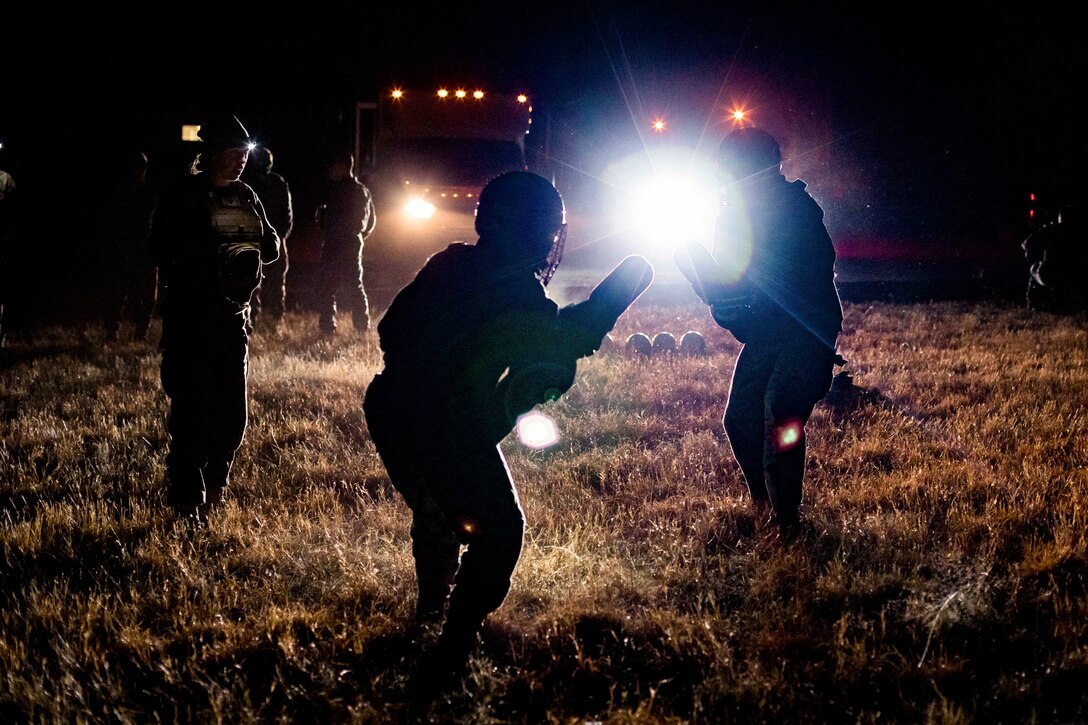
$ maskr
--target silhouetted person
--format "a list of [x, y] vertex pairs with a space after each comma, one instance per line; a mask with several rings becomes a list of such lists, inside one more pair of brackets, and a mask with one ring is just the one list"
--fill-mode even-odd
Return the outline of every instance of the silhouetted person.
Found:
[[475, 245], [457, 242], [431, 257], [415, 277], [395, 298], [377, 326], [385, 366], [368, 387], [364, 405], [369, 431], [392, 482], [412, 511], [412, 542], [418, 585], [416, 616], [420, 623], [445, 619], [433, 663], [456, 670], [469, 656], [485, 618], [502, 604], [521, 551], [524, 519], [511, 476], [498, 443], [514, 429], [518, 417], [542, 402], [556, 399], [573, 384], [577, 360], [594, 352], [621, 313], [649, 283], [652, 273], [644, 259], [628, 258], [585, 302], [560, 308], [546, 295], [545, 287], [560, 261], [565, 237], [565, 210], [559, 192], [543, 178], [527, 172], [511, 172], [494, 179], [480, 193], [475, 223], [479, 238]]
[[293, 209], [291, 191], [288, 183], [280, 173], [272, 171], [274, 156], [269, 148], [257, 145], [251, 152], [241, 179], [255, 191], [263, 206], [269, 221], [275, 229], [281, 242], [279, 259], [265, 266], [263, 279], [253, 297], [251, 304], [251, 325], [256, 325], [259, 317], [267, 315], [275, 329], [282, 320], [286, 307], [286, 282], [288, 271], [288, 252], [287, 241], [293, 228]]
[[1088, 293], [1085, 289], [1085, 278], [1088, 271], [1088, 241], [1078, 208], [1067, 204], [1060, 209], [1056, 221], [1043, 226], [1026, 238], [1022, 245], [1029, 268], [1027, 295], [1028, 305], [1033, 309], [1063, 313], [1077, 312], [1088, 308]]
[[718, 155], [719, 177], [722, 184], [723, 206], [716, 224], [714, 257], [696, 244], [677, 254], [677, 262], [699, 296], [709, 304], [714, 319], [743, 343], [731, 381], [724, 425], [735, 457], [742, 471], [758, 514], [771, 510], [771, 520], [786, 539], [798, 534], [806, 453], [805, 425], [814, 407], [830, 389], [837, 356], [835, 348], [843, 317], [835, 281], [833, 244], [823, 222], [823, 212], [800, 180], [788, 182], [782, 174], [779, 142], [763, 130], [749, 128], [732, 131], [721, 143]]
[[147, 181], [148, 157], [143, 151], [135, 151], [125, 157], [104, 191], [100, 231], [102, 257], [106, 264], [105, 274], [107, 289], [105, 324], [108, 339], [117, 339], [125, 322], [131, 322], [138, 338], [145, 339], [149, 331], [156, 301], [157, 273], [148, 253], [148, 237], [158, 196]]
[[370, 325], [369, 305], [363, 282], [363, 255], [364, 241], [375, 229], [376, 219], [374, 202], [369, 189], [354, 176], [354, 157], [349, 151], [336, 154], [328, 167], [320, 204], [316, 211], [316, 220], [323, 236], [323, 246], [315, 293], [319, 314], [319, 328], [324, 335], [333, 335], [338, 327], [336, 318], [338, 302], [351, 309], [353, 326], [358, 333], [366, 332]]
[[[11, 248], [13, 243], [19, 209], [16, 185], [13, 175], [8, 171], [0, 167], [0, 347], [3, 347], [6, 337], [4, 326], [5, 304], [9, 302], [12, 287], [9, 268]], [[2, 142], [0, 142], [0, 154], [4, 152]], [[1, 154], [0, 163], [7, 163]]]
[[153, 222], [150, 240], [151, 257], [160, 269], [162, 297], [161, 382], [170, 402], [168, 425], [170, 447], [166, 458], [167, 502], [180, 517], [199, 522], [206, 516], [206, 507], [219, 501], [229, 481], [230, 470], [247, 426], [248, 320], [250, 298], [261, 277], [262, 266], [277, 259], [280, 241], [252, 190], [239, 180], [249, 155], [249, 134], [235, 116], [214, 116], [199, 127], [200, 152], [189, 175], [163, 194]]

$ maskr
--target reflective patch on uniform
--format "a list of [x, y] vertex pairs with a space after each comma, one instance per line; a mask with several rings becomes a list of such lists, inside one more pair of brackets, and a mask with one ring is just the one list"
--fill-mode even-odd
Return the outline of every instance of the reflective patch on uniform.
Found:
[[214, 198], [212, 204], [212, 225], [219, 237], [253, 237], [258, 247], [263, 233], [263, 226], [259, 216], [250, 204], [242, 202], [238, 198]]

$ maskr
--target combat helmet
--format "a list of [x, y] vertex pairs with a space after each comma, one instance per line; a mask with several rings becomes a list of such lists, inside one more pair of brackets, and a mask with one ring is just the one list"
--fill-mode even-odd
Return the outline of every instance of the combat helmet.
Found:
[[542, 282], [547, 285], [561, 260], [566, 234], [565, 206], [561, 196], [554, 186], [541, 176], [527, 171], [515, 171], [503, 174], [490, 181], [481, 192], [476, 209], [475, 226], [482, 245], [488, 245], [498, 238], [505, 244], [519, 244], [521, 248], [506, 250], [520, 261], [532, 264]]
[[214, 114], [200, 124], [198, 134], [200, 140], [206, 149], [217, 149], [236, 148], [250, 145], [251, 141], [249, 133], [237, 117], [231, 114]]
[[261, 174], [270, 174], [273, 164], [273, 157], [272, 153], [267, 147], [260, 145], [256, 145], [251, 149], [247, 167]]
[[779, 143], [770, 133], [754, 127], [735, 129], [723, 139], [718, 149], [717, 160], [719, 176], [723, 181], [741, 182], [767, 171], [777, 171], [781, 165], [781, 149]]

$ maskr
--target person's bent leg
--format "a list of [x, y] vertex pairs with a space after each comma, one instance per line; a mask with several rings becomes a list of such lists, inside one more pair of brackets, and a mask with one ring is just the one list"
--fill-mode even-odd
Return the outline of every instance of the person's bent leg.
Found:
[[829, 390], [833, 376], [832, 353], [816, 345], [798, 345], [779, 356], [768, 386], [766, 401], [766, 453], [765, 464], [767, 485], [772, 507], [781, 527], [788, 530], [797, 526], [803, 495], [803, 481], [805, 472], [807, 440], [805, 427], [815, 406]]
[[400, 402], [386, 386], [383, 377], [379, 373], [368, 387], [363, 406], [370, 436], [394, 487], [412, 512], [411, 538], [418, 590], [415, 617], [418, 622], [442, 621], [459, 564], [461, 543], [442, 509], [430, 494], [420, 463], [422, 456], [411, 444], [417, 438], [412, 432], [396, 424], [401, 418], [402, 411], [397, 407]]
[[342, 287], [349, 298], [353, 324], [354, 329], [359, 332], [366, 332], [370, 326], [370, 315], [369, 304], [363, 282], [362, 255], [361, 251], [352, 266], [348, 268]]
[[497, 446], [475, 452], [463, 451], [459, 463], [447, 478], [449, 485], [436, 494], [460, 538], [466, 545], [449, 602], [447, 617], [439, 644], [442, 655], [454, 662], [468, 656], [486, 618], [502, 604], [510, 589], [512, 576], [521, 553], [525, 526], [525, 519], [505, 461]]
[[[411, 496], [409, 506], [413, 513], [413, 521], [411, 529], [412, 547], [417, 583], [417, 598], [415, 616], [417, 622], [440, 622], [444, 617], [460, 562], [461, 543], [441, 509], [424, 488], [418, 488], [418, 495]], [[404, 496], [407, 502], [410, 496]]]
[[282, 320], [286, 309], [286, 278], [288, 267], [287, 251], [285, 245], [281, 250], [281, 254], [279, 258], [266, 267], [265, 276], [268, 292], [265, 308], [273, 323], [277, 323]]
[[755, 508], [760, 509], [767, 507], [769, 501], [764, 466], [764, 430], [765, 392], [770, 373], [770, 363], [767, 356], [759, 350], [744, 346], [738, 358], [731, 382], [723, 423], [734, 457], [741, 469]]
[[319, 329], [323, 334], [330, 335], [336, 332], [337, 324], [336, 320], [337, 310], [337, 290], [338, 284], [337, 265], [331, 260], [323, 259], [319, 264], [317, 276], [317, 285], [314, 291], [314, 299], [319, 318]]

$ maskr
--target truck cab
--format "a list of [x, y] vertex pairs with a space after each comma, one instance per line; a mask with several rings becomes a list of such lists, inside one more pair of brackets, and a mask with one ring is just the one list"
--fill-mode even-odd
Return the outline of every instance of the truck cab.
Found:
[[469, 87], [436, 87], [432, 89], [390, 89], [377, 101], [356, 104], [356, 167], [374, 195], [378, 221], [374, 232], [366, 243], [367, 289], [380, 307], [413, 277], [428, 257], [455, 241], [475, 242], [474, 216], [477, 196], [489, 180], [507, 171], [533, 169], [533, 109], [528, 95], [521, 93], [501, 93]]

